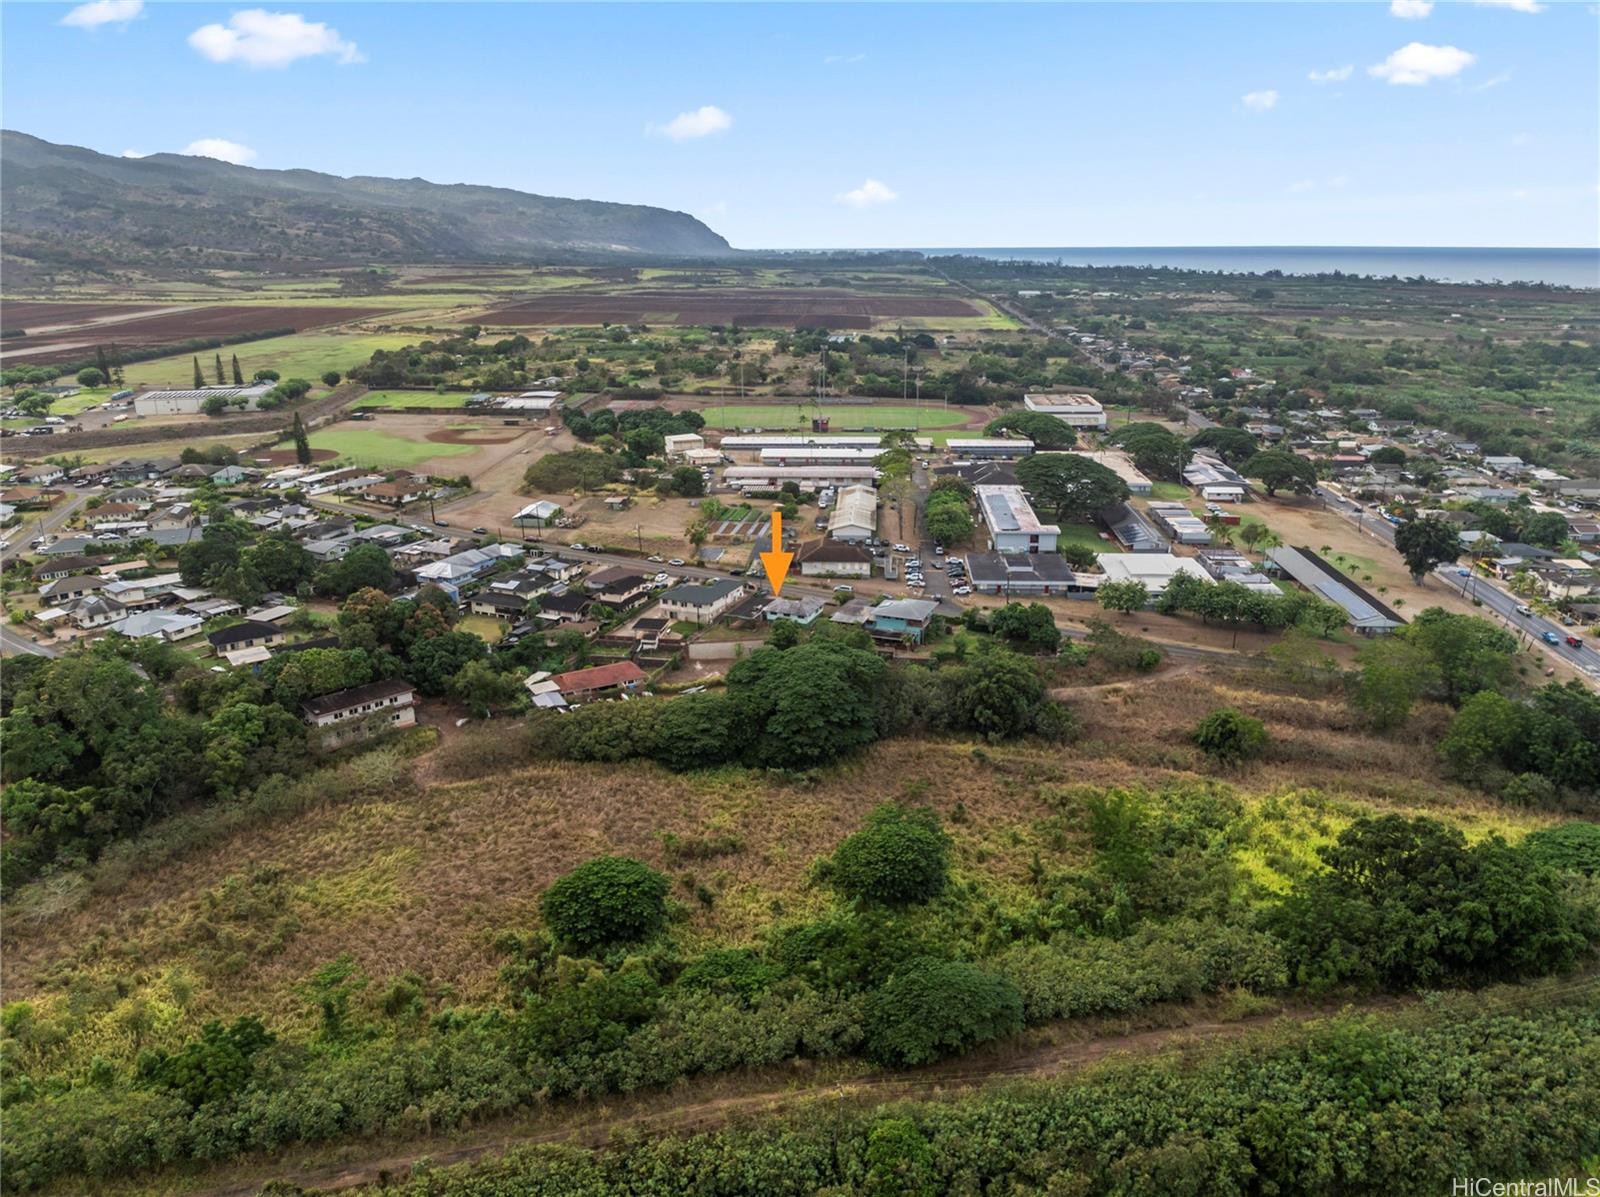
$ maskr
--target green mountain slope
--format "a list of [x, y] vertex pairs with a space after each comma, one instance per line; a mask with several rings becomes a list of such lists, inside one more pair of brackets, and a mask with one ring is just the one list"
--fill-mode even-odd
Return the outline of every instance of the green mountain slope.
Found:
[[162, 153], [139, 159], [114, 157], [5, 130], [0, 136], [0, 190], [5, 210], [4, 249], [9, 259], [43, 265], [209, 268], [233, 265], [524, 258], [565, 251], [690, 256], [729, 254], [728, 241], [688, 214], [647, 206], [547, 197], [497, 187], [433, 184], [422, 179], [346, 178], [304, 170], [261, 170], [204, 158]]

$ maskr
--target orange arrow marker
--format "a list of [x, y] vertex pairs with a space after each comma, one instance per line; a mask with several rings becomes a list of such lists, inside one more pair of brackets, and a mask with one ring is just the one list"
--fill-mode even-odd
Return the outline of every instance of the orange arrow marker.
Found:
[[760, 553], [760, 557], [773, 592], [777, 596], [790, 568], [794, 554], [782, 550], [782, 516], [780, 511], [774, 511], [772, 515], [772, 550]]

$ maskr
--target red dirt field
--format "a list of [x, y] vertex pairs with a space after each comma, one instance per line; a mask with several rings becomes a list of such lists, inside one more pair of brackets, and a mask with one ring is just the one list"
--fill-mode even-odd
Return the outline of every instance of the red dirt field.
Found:
[[519, 428], [502, 430], [488, 429], [444, 429], [428, 433], [426, 438], [429, 442], [436, 443], [474, 445], [493, 445], [506, 444], [518, 439], [526, 433], [527, 429]]
[[[42, 335], [8, 339], [3, 344], [5, 361], [47, 363], [91, 357], [94, 344], [114, 344], [125, 349], [144, 348], [174, 344], [193, 338], [220, 337], [279, 329], [302, 330], [344, 323], [381, 310], [361, 307], [229, 306], [203, 307], [96, 325], [91, 317], [80, 317], [75, 328], [60, 328]], [[6, 305], [4, 316], [7, 328], [19, 324], [12, 305]], [[24, 312], [31, 306], [114, 308], [118, 305], [22, 305]], [[64, 324], [73, 317], [71, 312], [50, 318], [53, 324]]]
[[[290, 449], [264, 451], [250, 455], [252, 461], [278, 466], [293, 465], [297, 463], [296, 450]], [[319, 449], [314, 448], [311, 452], [313, 462], [318, 462], [332, 460], [338, 456], [336, 451], [328, 449]]]
[[0, 301], [0, 326], [8, 329], [19, 328], [34, 332], [38, 327], [77, 326], [109, 317], [153, 310], [162, 305], [145, 303], [83, 303], [40, 301]]
[[631, 291], [613, 294], [551, 294], [483, 312], [481, 319], [486, 324], [516, 326], [574, 325], [647, 321], [685, 325], [737, 324], [746, 327], [791, 327], [870, 328], [876, 320], [901, 317], [982, 316], [982, 311], [964, 298], [925, 296], [863, 296], [844, 291], [753, 289], [729, 289]]

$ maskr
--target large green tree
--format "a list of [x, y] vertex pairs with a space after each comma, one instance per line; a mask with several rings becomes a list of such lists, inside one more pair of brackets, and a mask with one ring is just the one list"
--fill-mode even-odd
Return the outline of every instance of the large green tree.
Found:
[[1069, 453], [1054, 453], [1027, 457], [1015, 467], [1018, 480], [1036, 502], [1062, 520], [1086, 521], [1101, 509], [1128, 498], [1128, 485], [1113, 471], [1081, 455]]
[[1254, 455], [1246, 461], [1240, 471], [1248, 477], [1260, 480], [1268, 496], [1273, 498], [1279, 490], [1288, 489], [1296, 494], [1305, 495], [1312, 493], [1318, 483], [1315, 468], [1307, 459], [1283, 450], [1265, 450]]
[[1008, 414], [990, 421], [984, 428], [984, 435], [993, 437], [1006, 433], [1015, 433], [1032, 441], [1036, 449], [1041, 451], [1070, 449], [1076, 444], [1077, 438], [1073, 428], [1055, 416], [1040, 412], [1021, 411]]
[[1426, 575], [1439, 565], [1456, 561], [1462, 552], [1458, 530], [1453, 526], [1437, 516], [1423, 516], [1406, 522], [1395, 531], [1394, 542], [1396, 550], [1402, 557], [1414, 581], [1421, 584]]

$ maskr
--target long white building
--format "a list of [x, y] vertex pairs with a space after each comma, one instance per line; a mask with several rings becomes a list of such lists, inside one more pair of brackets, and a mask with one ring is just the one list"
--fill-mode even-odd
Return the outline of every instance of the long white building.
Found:
[[1054, 415], [1070, 426], [1077, 428], [1102, 429], [1107, 428], [1107, 419], [1102, 404], [1092, 396], [1085, 393], [1032, 393], [1024, 395], [1024, 405], [1028, 411]]
[[765, 466], [871, 465], [883, 450], [879, 448], [870, 448], [854, 446], [834, 446], [822, 447], [809, 446], [803, 447], [767, 448], [760, 450], [760, 463]]
[[850, 447], [879, 449], [882, 439], [881, 435], [821, 435], [755, 434], [724, 436], [719, 443], [723, 452], [744, 452], [755, 453], [768, 449], [840, 448]]
[[730, 486], [737, 489], [779, 489], [785, 481], [793, 481], [806, 488], [841, 487], [859, 484], [874, 485], [879, 472], [870, 465], [827, 465], [781, 466], [751, 465], [747, 466], [730, 466], [725, 469], [723, 479]]
[[1055, 552], [1060, 530], [1058, 525], [1041, 523], [1020, 486], [977, 486], [975, 491], [983, 520], [989, 532], [992, 549], [1000, 554]]

